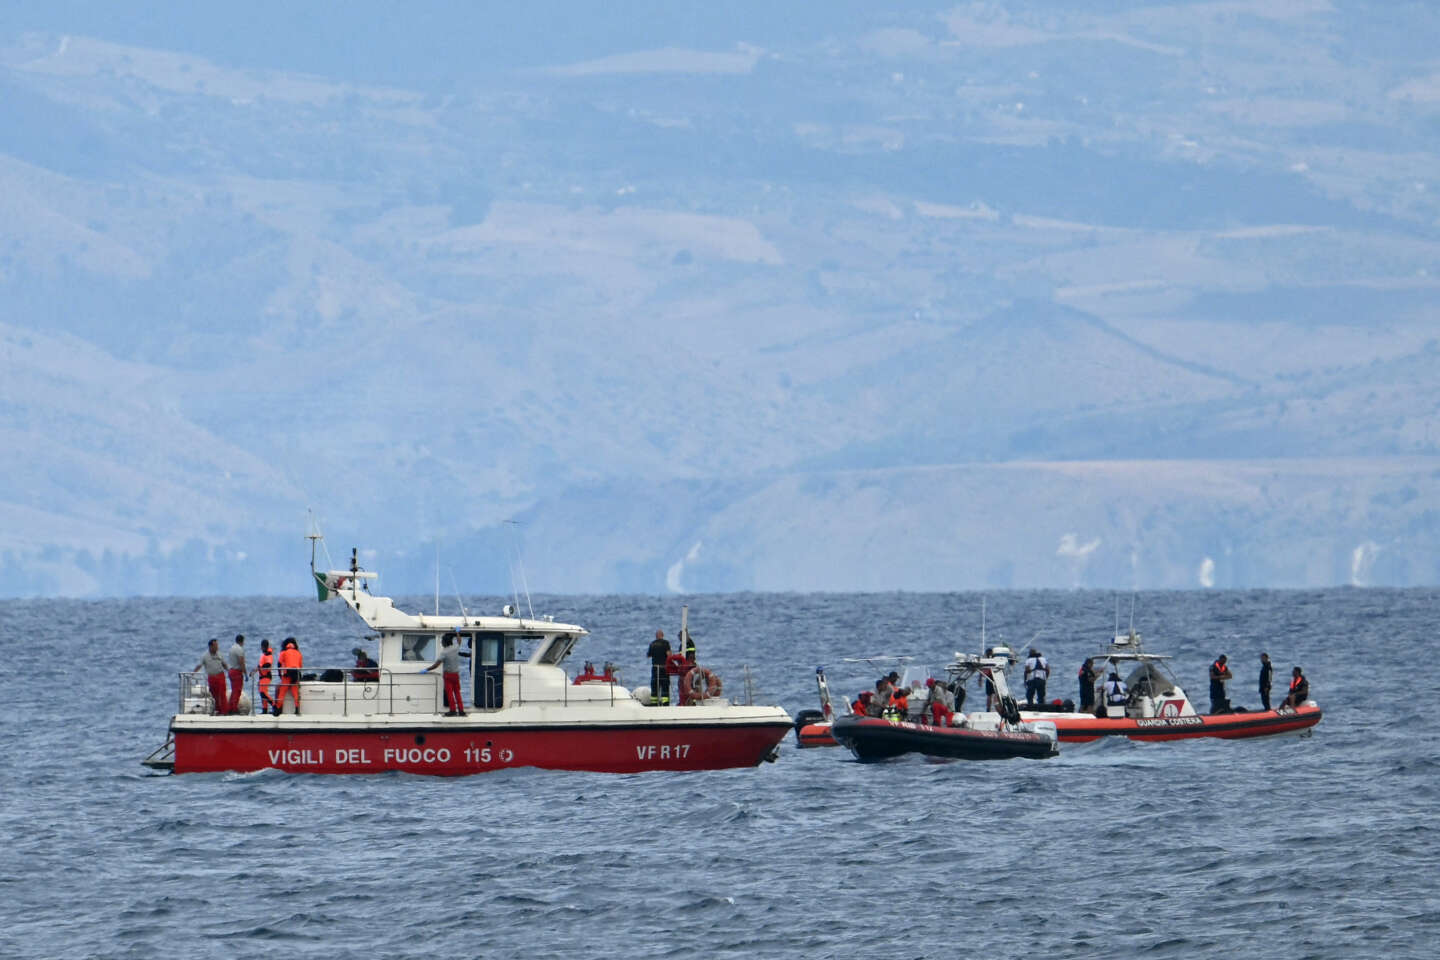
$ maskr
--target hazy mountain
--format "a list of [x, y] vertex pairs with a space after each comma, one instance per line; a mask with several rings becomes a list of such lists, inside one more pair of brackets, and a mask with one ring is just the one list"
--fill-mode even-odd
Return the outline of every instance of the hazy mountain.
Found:
[[1440, 14], [1423, 5], [1244, 0], [1169, 4], [837, 4], [818, 9], [627, 7], [625, 14], [558, 2], [505, 13], [359, 3], [321, 17], [262, 2], [239, 24], [212, 7], [15, 4], [0, 20], [0, 431], [14, 455], [0, 482], [0, 594], [303, 591], [307, 507], [341, 550], [358, 543], [394, 592], [427, 591], [439, 564], [464, 590], [509, 593], [517, 556], [536, 590], [937, 589], [997, 586], [1292, 586], [1436, 583], [1440, 303], [1440, 71], [1431, 48]]

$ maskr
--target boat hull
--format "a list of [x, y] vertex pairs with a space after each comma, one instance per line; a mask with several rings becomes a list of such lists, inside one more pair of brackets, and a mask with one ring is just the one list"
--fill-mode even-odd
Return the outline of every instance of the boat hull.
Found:
[[1168, 741], [1205, 738], [1246, 739], [1305, 732], [1320, 722], [1324, 713], [1318, 706], [1308, 703], [1298, 708], [1225, 714], [1143, 718], [1098, 718], [1089, 714], [1042, 713], [1021, 713], [1025, 719], [1044, 720], [1054, 723], [1060, 740], [1064, 742], [1089, 742], [1109, 737], [1123, 737], [1138, 741]]
[[821, 721], [800, 726], [796, 728], [796, 735], [797, 743], [800, 748], [828, 747], [840, 746], [838, 741], [833, 737], [831, 721]]
[[833, 725], [833, 737], [862, 762], [882, 761], [913, 753], [938, 758], [976, 760], [1021, 758], [1044, 759], [1057, 755], [1056, 740], [1034, 733], [933, 726], [868, 717], [841, 717]]
[[434, 776], [462, 776], [516, 767], [620, 773], [660, 770], [704, 770], [756, 766], [774, 755], [775, 748], [791, 728], [790, 720], [714, 723], [560, 724], [540, 725], [490, 724], [459, 718], [365, 726], [296, 719], [218, 722], [222, 717], [205, 724], [171, 724], [174, 746], [173, 773], [278, 770], [295, 773], [364, 774], [394, 771]]

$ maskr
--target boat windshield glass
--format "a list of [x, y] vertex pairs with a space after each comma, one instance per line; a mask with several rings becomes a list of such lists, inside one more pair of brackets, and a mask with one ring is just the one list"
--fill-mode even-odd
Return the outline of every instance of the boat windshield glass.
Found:
[[1152, 662], [1139, 662], [1125, 680], [1127, 688], [1132, 692], [1147, 696], [1158, 696], [1165, 695], [1173, 691], [1176, 685], [1172, 679]]
[[548, 645], [543, 651], [538, 659], [540, 663], [549, 664], [559, 664], [569, 653], [578, 638], [569, 635], [561, 634], [551, 638]]
[[433, 653], [435, 638], [433, 634], [402, 634], [401, 657], [402, 661], [433, 661], [434, 657]]
[[473, 639], [480, 649], [480, 663], [487, 665], [494, 665], [499, 662], [508, 662], [523, 661], [527, 659], [525, 651], [530, 644], [542, 642], [546, 637], [536, 634], [506, 634], [491, 632], [476, 632]]

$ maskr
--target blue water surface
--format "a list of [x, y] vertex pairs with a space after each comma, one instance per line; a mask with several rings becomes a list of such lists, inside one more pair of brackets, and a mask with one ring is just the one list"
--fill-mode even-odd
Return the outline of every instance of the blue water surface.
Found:
[[[163, 741], [180, 671], [194, 667], [209, 636], [301, 637], [309, 665], [342, 664], [364, 631], [344, 606], [290, 598], [0, 601], [9, 678], [3, 693], [0, 958], [794, 957], [1433, 957], [1440, 938], [1440, 846], [1434, 821], [1440, 772], [1434, 633], [1437, 590], [1336, 590], [1309, 592], [1166, 592], [1135, 595], [1133, 620], [1153, 652], [1168, 652], [1196, 702], [1206, 704], [1205, 665], [1223, 651], [1237, 670], [1231, 700], [1254, 707], [1259, 652], [1270, 652], [1282, 688], [1293, 664], [1302, 665], [1327, 716], [1311, 738], [1065, 747], [1057, 760], [859, 765], [838, 749], [799, 751], [788, 738], [777, 764], [736, 771], [613, 775], [517, 770], [453, 780], [400, 775], [154, 775], [138, 762]], [[938, 668], [958, 650], [979, 650], [983, 601], [986, 641], [1039, 646], [1056, 666], [1050, 695], [1073, 696], [1075, 670], [1116, 628], [1115, 598], [1100, 593], [1021, 592], [992, 594], [730, 595], [687, 598], [700, 654], [737, 694], [748, 663], [759, 698], [795, 710], [815, 706], [814, 667], [825, 664], [837, 691], [852, 696], [875, 675], [840, 658], [875, 653], [909, 654]], [[654, 629], [677, 633], [681, 599], [638, 597], [542, 597], [534, 611], [589, 627], [576, 659], [615, 660], [635, 683]], [[498, 611], [501, 598], [465, 598], [470, 611]]]

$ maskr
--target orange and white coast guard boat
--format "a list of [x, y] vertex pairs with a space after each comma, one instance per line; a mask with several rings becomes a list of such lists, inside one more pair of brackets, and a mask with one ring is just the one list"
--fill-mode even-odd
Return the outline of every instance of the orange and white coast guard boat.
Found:
[[[1020, 717], [1027, 721], [1048, 721], [1054, 724], [1060, 742], [1088, 742], [1119, 735], [1136, 741], [1166, 741], [1205, 738], [1244, 739], [1287, 734], [1307, 735], [1322, 718], [1323, 712], [1313, 699], [1297, 707], [1250, 711], [1241, 709], [1219, 714], [1199, 714], [1166, 662], [1172, 657], [1144, 652], [1140, 635], [1132, 630], [1126, 634], [1117, 634], [1102, 653], [1090, 659], [1096, 674], [1094, 689], [1096, 706], [1089, 711], [1076, 710], [1068, 700], [1063, 708], [1052, 710], [1020, 706]], [[963, 681], [975, 673], [973, 666], [958, 660], [946, 669]], [[1121, 686], [1113, 689], [1108, 683], [1112, 673], [1121, 679]], [[995, 654], [1009, 654], [1008, 648], [996, 648]]]
[[[561, 665], [587, 631], [580, 626], [518, 616], [508, 605], [502, 616], [433, 616], [401, 612], [389, 598], [370, 595], [367, 584], [376, 574], [360, 569], [353, 553], [349, 571], [313, 572], [321, 600], [338, 595], [378, 637], [378, 680], [357, 680], [355, 667], [306, 674], [300, 685], [301, 714], [288, 705], [282, 715], [252, 714], [243, 701], [240, 714], [214, 716], [202, 676], [187, 673], [180, 676], [180, 711], [171, 718], [168, 741], [143, 762], [147, 766], [177, 773], [276, 769], [313, 773], [373, 773], [390, 771], [449, 776], [520, 767], [623, 773], [653, 770], [699, 770], [754, 766], [772, 759], [793, 722], [784, 709], [714, 698], [683, 706], [647, 706], [612, 676], [579, 675], [573, 683]], [[441, 674], [424, 671], [437, 659], [442, 636], [456, 632], [470, 660], [461, 670], [467, 715], [445, 715]]]

